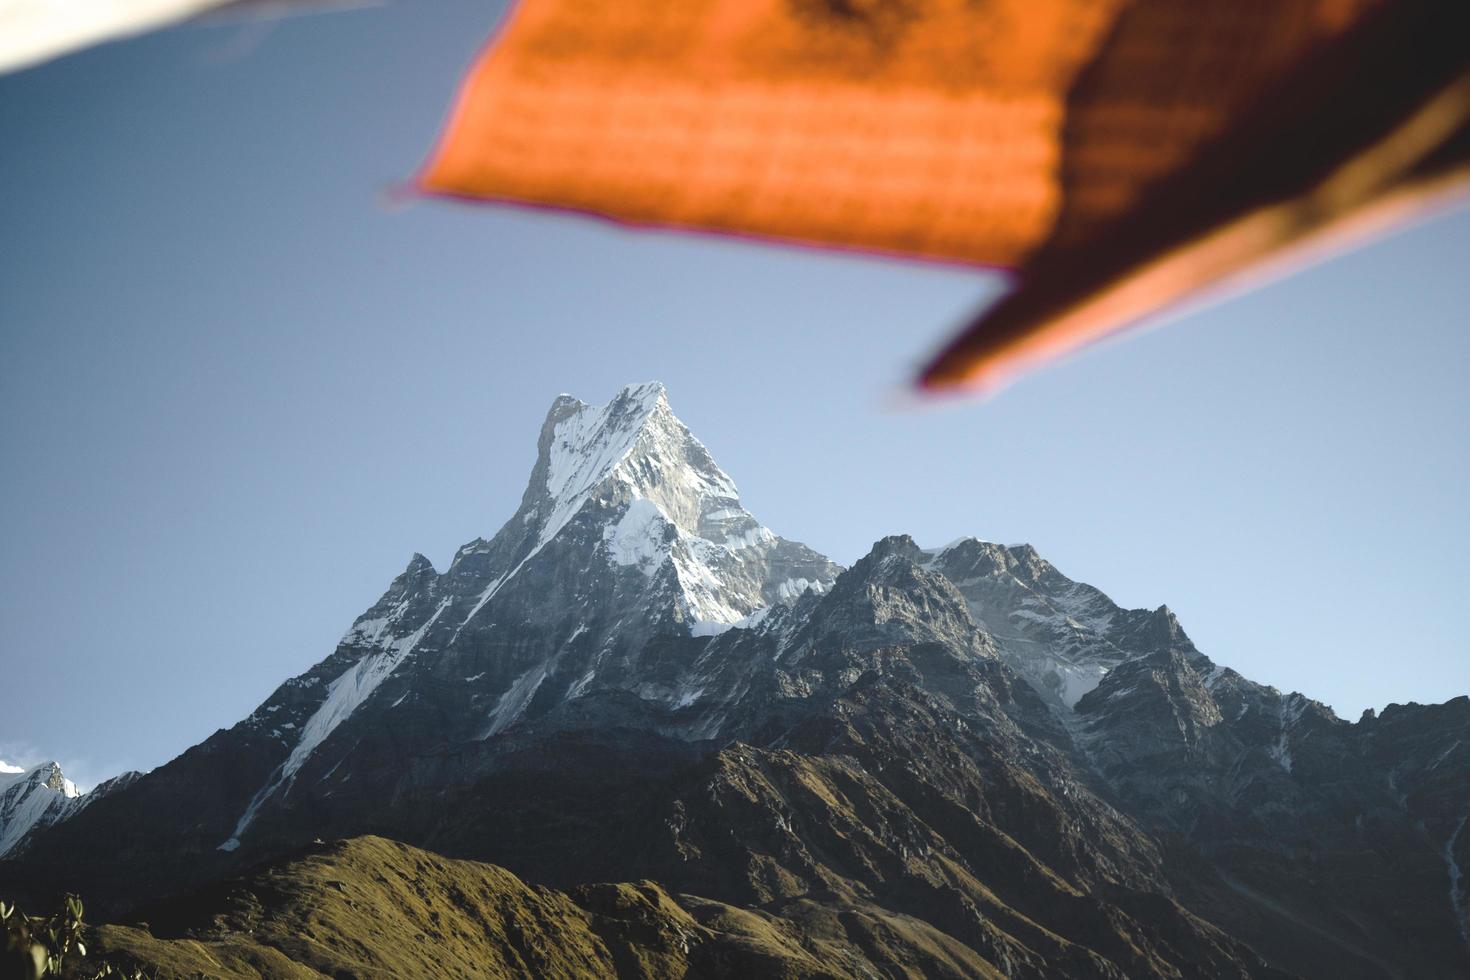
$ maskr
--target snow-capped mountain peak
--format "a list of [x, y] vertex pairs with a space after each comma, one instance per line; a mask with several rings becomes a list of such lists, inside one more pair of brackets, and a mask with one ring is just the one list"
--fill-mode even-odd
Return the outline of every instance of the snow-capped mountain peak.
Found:
[[740, 508], [736, 485], [671, 410], [663, 384], [654, 382], [628, 386], [604, 406], [591, 406], [564, 394], [554, 402], [541, 436], [539, 456], [523, 506], [527, 523], [538, 523], [543, 543], [559, 532], [592, 497], [603, 491], [649, 501], [681, 531], [721, 543], [746, 536], [760, 526]]
[[599, 690], [647, 693], [648, 677], [640, 660], [643, 643], [656, 636], [678, 642], [752, 624], [764, 609], [829, 588], [842, 569], [810, 549], [777, 536], [742, 508], [736, 486], [672, 410], [661, 383], [626, 386], [604, 405], [593, 406], [565, 394], [555, 398], [538, 437], [536, 461], [517, 512], [490, 540], [479, 538], [462, 547], [443, 574], [417, 555], [378, 602], [351, 626], [335, 653], [307, 674], [289, 681], [245, 723], [282, 754], [220, 847], [228, 852], [303, 779], [324, 779], [340, 756], [344, 731], [357, 731], [362, 712], [391, 711], [404, 718], [417, 709], [424, 691], [439, 691], [451, 677], [458, 705], [446, 718], [456, 737], [477, 742]]
[[43, 763], [27, 769], [0, 761], [0, 857], [13, 849], [34, 830], [43, 828], [64, 819], [81, 801], [83, 794], [54, 761]]
[[774, 603], [798, 595], [808, 587], [826, 588], [838, 570], [813, 552], [782, 540], [742, 507], [735, 483], [671, 409], [663, 384], [652, 382], [626, 386], [605, 405], [590, 405], [566, 394], [556, 397], [538, 439], [538, 455], [518, 512], [492, 541], [473, 541], [457, 553], [451, 574], [474, 563], [500, 566], [461, 623], [471, 629], [491, 600], [552, 544], [598, 552], [589, 558], [615, 568], [636, 568], [649, 579], [655, 592], [669, 586], [677, 618], [699, 632], [731, 625]]

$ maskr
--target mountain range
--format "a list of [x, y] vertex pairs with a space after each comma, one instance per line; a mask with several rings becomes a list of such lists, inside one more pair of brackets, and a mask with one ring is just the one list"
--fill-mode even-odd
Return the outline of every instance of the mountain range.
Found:
[[1350, 723], [1307, 696], [1255, 683], [1197, 650], [1170, 609], [1130, 610], [1063, 574], [1030, 547], [966, 539], [929, 549], [902, 535], [885, 537], [849, 569], [770, 531], [742, 507], [736, 486], [672, 411], [662, 385], [631, 385], [602, 407], [562, 395], [550, 406], [521, 506], [494, 537], [468, 542], [442, 572], [418, 554], [318, 665], [284, 683], [249, 716], [148, 774], [129, 774], [78, 798], [55, 767], [0, 775], [0, 892], [39, 902], [70, 889], [111, 922], [94, 945], [165, 974], [188, 975], [206, 948], [222, 976], [439, 975], [1193, 977], [1470, 977], [1470, 697], [1435, 705], [1394, 705]]

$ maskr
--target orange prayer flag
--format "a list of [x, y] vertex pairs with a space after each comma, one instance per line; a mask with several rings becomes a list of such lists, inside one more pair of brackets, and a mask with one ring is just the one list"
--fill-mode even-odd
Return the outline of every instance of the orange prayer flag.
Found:
[[728, 232], [786, 241], [1017, 269], [1018, 288], [947, 348], [923, 375], [928, 386], [992, 386], [1022, 367], [1077, 347], [1350, 222], [1376, 221], [1457, 185], [1467, 169], [1467, 3], [1420, 0], [913, 0], [688, 0], [682, 3], [522, 0], [497, 40], [471, 70], [440, 144], [417, 181], [427, 193], [578, 209], [634, 224]]

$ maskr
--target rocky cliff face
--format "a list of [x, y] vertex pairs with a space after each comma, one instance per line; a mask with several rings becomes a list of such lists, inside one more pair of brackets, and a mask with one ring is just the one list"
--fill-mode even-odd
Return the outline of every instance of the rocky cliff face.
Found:
[[1028, 545], [1006, 547], [967, 537], [926, 555], [923, 563], [952, 581], [964, 597], [978, 625], [993, 637], [1004, 660], [1055, 706], [1071, 708], [1117, 666], [1146, 652], [1173, 651], [1190, 658], [1199, 655], [1167, 606], [1153, 611], [1121, 609], [1095, 587], [1069, 580]]
[[1237, 934], [1251, 936], [1256, 949], [1307, 974], [1451, 976], [1467, 958], [1455, 872], [1458, 814], [1470, 809], [1470, 773], [1455, 756], [1470, 724], [1470, 699], [1460, 697], [1440, 707], [1392, 706], [1383, 716], [1349, 724], [1303, 694], [1284, 695], [1203, 658], [1160, 652], [1122, 664], [1077, 704], [1079, 747], [1092, 768], [1104, 777], [1121, 805], [1164, 839], [1178, 842], [1209, 862], [1218, 881], [1204, 888], [1192, 886], [1193, 906]]
[[1470, 971], [1467, 883], [1460, 869], [1470, 867], [1470, 699], [1398, 708], [1350, 725], [1310, 699], [1254, 684], [1199, 653], [1168, 610], [1122, 610], [1095, 588], [1069, 580], [1027, 546], [1004, 547], [967, 538], [939, 550], [889, 536], [849, 570], [767, 530], [741, 507], [735, 486], [670, 410], [661, 387], [633, 386], [602, 408], [559, 397], [540, 435], [537, 460], [519, 510], [493, 538], [468, 543], [442, 573], [418, 555], [321, 664], [286, 683], [245, 720], [31, 840], [0, 873], [19, 890], [74, 887], [104, 910], [187, 890], [318, 839], [380, 833], [455, 857], [492, 861], [529, 880], [571, 889], [590, 881], [656, 880], [686, 914], [759, 915], [773, 928], [849, 941], [835, 976], [869, 975], [905, 961], [937, 976], [1449, 976]]

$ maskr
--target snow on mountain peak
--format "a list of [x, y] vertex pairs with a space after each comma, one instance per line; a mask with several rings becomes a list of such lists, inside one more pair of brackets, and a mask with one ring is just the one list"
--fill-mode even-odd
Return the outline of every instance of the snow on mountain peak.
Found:
[[[655, 382], [626, 386], [605, 405], [595, 406], [565, 394], [555, 398], [539, 434], [537, 458], [518, 510], [494, 537], [465, 544], [442, 575], [417, 554], [377, 603], [354, 622], [333, 657], [288, 683], [245, 722], [269, 740], [290, 747], [248, 803], [220, 850], [234, 851], [264, 811], [290, 792], [304, 770], [357, 712], [388, 687], [402, 704], [405, 678], [450, 662], [465, 664], [463, 675], [493, 706], [477, 737], [496, 735], [548, 698], [542, 684], [560, 685], [561, 696], [573, 698], [593, 684], [627, 684], [631, 665], [613, 656], [617, 629], [667, 630], [705, 637], [745, 623], [763, 609], [830, 586], [841, 569], [808, 547], [776, 537], [741, 507], [736, 486], [671, 409], [663, 385]], [[504, 617], [532, 626], [504, 658], [489, 655], [499, 644], [497, 623]]]
[[636, 566], [650, 577], [670, 565], [691, 623], [735, 623], [779, 596], [779, 582], [766, 594], [765, 583], [751, 582], [751, 572], [731, 567], [765, 554], [781, 540], [741, 507], [737, 485], [716, 463], [707, 449], [673, 413], [663, 384], [652, 382], [627, 386], [605, 405], [593, 406], [565, 394], [556, 398], [542, 431], [538, 458], [518, 520], [536, 535], [523, 564], [564, 530], [590, 504], [606, 511], [601, 536], [605, 559], [614, 566]]
[[553, 405], [547, 421], [552, 427], [552, 438], [547, 453], [546, 491], [553, 499], [562, 500], [585, 492], [601, 482], [632, 450], [650, 417], [661, 407], [667, 410], [665, 390], [660, 383], [627, 386], [605, 406], [590, 406], [570, 396], [560, 396]]
[[534, 503], [534, 519], [540, 522], [540, 541], [546, 542], [570, 521], [590, 497], [611, 485], [628, 497], [652, 500], [665, 515], [690, 534], [722, 529], [716, 514], [738, 509], [738, 489], [696, 438], [671, 411], [663, 384], [653, 382], [627, 386], [605, 405], [591, 406], [564, 395], [556, 400], [547, 418], [536, 473], [541, 478], [544, 498]]
[[35, 829], [48, 826], [66, 818], [81, 802], [82, 793], [71, 780], [66, 778], [58, 764], [54, 760], [27, 769], [0, 762], [0, 856], [13, 849]]

